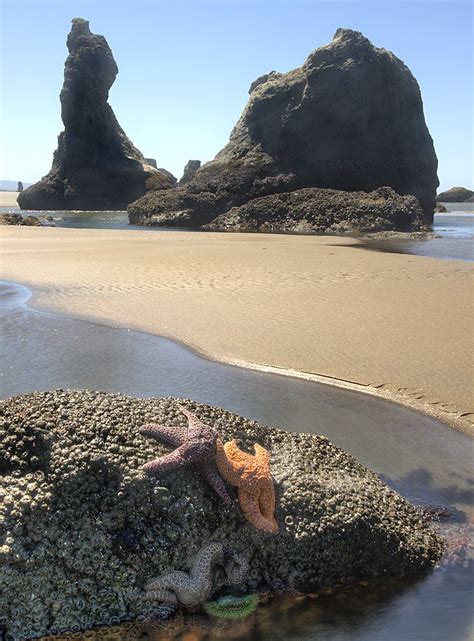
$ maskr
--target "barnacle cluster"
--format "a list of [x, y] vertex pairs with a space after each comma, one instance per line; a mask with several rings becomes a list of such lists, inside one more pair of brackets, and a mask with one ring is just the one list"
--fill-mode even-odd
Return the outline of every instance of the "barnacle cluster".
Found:
[[[224, 541], [235, 557], [245, 555], [244, 572], [236, 570], [242, 594], [264, 588], [275, 591], [331, 586], [341, 577], [414, 576], [435, 564], [443, 547], [420, 514], [372, 473], [323, 437], [288, 433], [261, 425], [220, 409], [176, 399], [136, 399], [96, 392], [59, 390], [16, 397], [2, 402], [0, 435], [0, 626], [13, 641], [110, 625], [143, 617], [158, 621], [163, 615], [159, 604], [144, 599], [144, 586], [153, 578], [182, 567], [208, 541]], [[169, 449], [141, 438], [138, 428], [145, 423], [182, 424], [179, 402], [217, 430], [222, 441], [236, 439], [240, 449], [251, 453], [255, 441], [270, 452], [276, 488], [276, 517], [281, 529], [278, 537], [256, 529], [245, 520], [235, 498], [230, 506], [225, 506], [191, 469], [181, 469], [159, 479], [143, 474], [142, 465]], [[210, 598], [219, 597], [219, 582]]]

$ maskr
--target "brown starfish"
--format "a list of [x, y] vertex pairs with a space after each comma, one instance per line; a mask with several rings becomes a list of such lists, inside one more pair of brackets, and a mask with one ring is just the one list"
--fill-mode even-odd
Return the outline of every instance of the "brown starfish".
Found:
[[238, 488], [238, 494], [239, 502], [246, 519], [256, 527], [263, 530], [274, 533], [278, 532], [279, 528], [274, 516], [275, 504], [275, 493], [273, 480], [270, 473], [270, 456], [266, 449], [258, 444], [254, 444], [255, 456], [239, 449], [235, 440], [223, 444], [221, 440], [217, 438], [216, 445], [216, 463], [222, 477], [228, 482]]

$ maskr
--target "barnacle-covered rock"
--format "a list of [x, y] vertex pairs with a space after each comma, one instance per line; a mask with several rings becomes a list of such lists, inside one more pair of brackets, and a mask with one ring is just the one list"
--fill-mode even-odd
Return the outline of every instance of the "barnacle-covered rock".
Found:
[[[210, 541], [223, 541], [228, 559], [238, 559], [237, 568], [228, 567], [237, 584], [229, 589], [217, 575], [209, 598], [215, 600], [229, 592], [246, 594], [260, 590], [314, 590], [336, 584], [341, 577], [359, 580], [388, 577], [414, 577], [432, 567], [442, 554], [442, 544], [419, 511], [390, 489], [380, 479], [322, 436], [289, 433], [261, 425], [218, 408], [176, 399], [137, 399], [97, 392], [60, 390], [11, 398], [2, 403], [0, 437], [0, 620], [12, 640], [135, 620], [139, 617], [158, 621], [163, 618], [163, 606], [145, 599], [145, 587], [151, 579], [178, 570], [189, 571], [199, 550]], [[168, 451], [168, 447], [144, 438], [138, 428], [148, 422], [180, 426], [187, 425], [179, 404], [194, 412], [204, 423], [214, 426], [223, 442], [235, 439], [242, 450], [251, 453], [256, 442], [269, 452], [276, 493], [276, 519], [281, 529], [277, 535], [258, 530], [245, 520], [234, 493], [231, 505], [227, 507], [191, 468], [182, 468], [158, 479], [143, 473], [143, 464]]]

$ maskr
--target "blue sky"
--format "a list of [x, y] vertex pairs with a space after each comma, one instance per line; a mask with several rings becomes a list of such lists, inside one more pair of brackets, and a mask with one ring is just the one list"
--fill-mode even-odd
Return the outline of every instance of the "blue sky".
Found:
[[211, 160], [228, 139], [229, 133], [246, 103], [248, 87], [256, 77], [271, 70], [286, 71], [302, 64], [311, 50], [330, 41], [338, 26], [360, 30], [377, 46], [389, 48], [408, 65], [420, 84], [425, 108], [425, 116], [438, 154], [441, 189], [457, 184], [473, 188], [473, 11], [471, 2], [411, 1], [340, 2], [249, 0], [229, 1], [93, 0], [0, 0], [1, 44], [0, 178], [33, 182], [49, 171], [58, 133], [62, 129], [59, 100], [70, 20], [77, 16], [88, 18], [92, 31], [106, 36], [120, 70], [109, 99], [122, 127], [145, 156], [156, 158], [158, 163], [179, 177], [188, 158]]

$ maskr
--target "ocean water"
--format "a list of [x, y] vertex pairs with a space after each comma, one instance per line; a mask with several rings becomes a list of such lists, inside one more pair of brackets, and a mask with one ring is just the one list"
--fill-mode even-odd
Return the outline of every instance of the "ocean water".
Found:
[[[453, 259], [469, 261], [474, 261], [474, 203], [444, 203], [449, 212], [445, 214], [436, 214], [434, 218], [433, 231], [440, 237], [426, 240], [400, 239], [376, 239], [364, 241], [364, 246], [372, 250], [388, 252], [413, 254], [442, 259]], [[61, 211], [51, 212], [23, 211], [23, 215], [34, 215], [49, 214], [55, 218], [55, 223], [57, 227], [74, 228], [137, 230], [153, 232], [157, 230], [165, 232], [168, 228], [143, 227], [129, 224], [126, 211], [95, 212], [75, 211]], [[20, 212], [19, 208], [0, 208], [0, 212]], [[176, 227], [171, 230], [176, 231]]]
[[[139, 396], [180, 396], [223, 407], [253, 419], [291, 431], [323, 434], [377, 472], [386, 482], [411, 500], [445, 505], [457, 510], [456, 520], [445, 524], [446, 532], [455, 537], [472, 534], [474, 503], [472, 469], [473, 439], [433, 419], [393, 403], [351, 391], [282, 376], [251, 371], [206, 360], [180, 345], [163, 338], [37, 311], [27, 306], [30, 293], [25, 287], [3, 282], [0, 286], [0, 310], [2, 326], [0, 388], [2, 398], [31, 391], [58, 388], [88, 388]], [[316, 599], [277, 598], [262, 606], [247, 620], [226, 630], [208, 631], [189, 629], [181, 636], [151, 636], [158, 641], [172, 638], [213, 641], [219, 639], [275, 641], [470, 641], [474, 632], [472, 609], [474, 594], [473, 559], [468, 559], [464, 565], [440, 567], [417, 583], [388, 590], [359, 590], [337, 600], [329, 596]]]
[[433, 232], [439, 237], [423, 240], [401, 239], [397, 238], [391, 239], [377, 239], [365, 241], [366, 248], [380, 251], [418, 255], [441, 259], [450, 259], [474, 262], [474, 203], [466, 203], [454, 204], [444, 203], [449, 212], [445, 214], [434, 214]]

